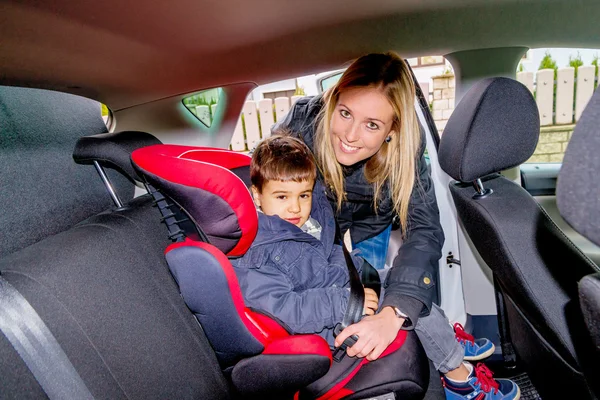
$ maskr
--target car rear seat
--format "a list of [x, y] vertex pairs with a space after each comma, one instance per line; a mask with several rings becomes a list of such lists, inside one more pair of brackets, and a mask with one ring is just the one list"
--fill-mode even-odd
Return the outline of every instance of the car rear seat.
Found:
[[[78, 137], [106, 131], [100, 116], [98, 103], [75, 96], [32, 89], [0, 88], [0, 124], [2, 183], [1, 198], [6, 211], [0, 219], [2, 229], [0, 275], [18, 290], [34, 308], [52, 333], [94, 397], [100, 399], [204, 398], [217, 399], [230, 397], [228, 386], [202, 330], [185, 305], [165, 263], [163, 251], [169, 242], [151, 199], [146, 195], [132, 200], [133, 185], [120, 176], [112, 175], [125, 206], [120, 210], [110, 209], [111, 201], [93, 168], [74, 165], [71, 153]], [[45, 393], [5, 336], [0, 333], [0, 398], [46, 398]]]

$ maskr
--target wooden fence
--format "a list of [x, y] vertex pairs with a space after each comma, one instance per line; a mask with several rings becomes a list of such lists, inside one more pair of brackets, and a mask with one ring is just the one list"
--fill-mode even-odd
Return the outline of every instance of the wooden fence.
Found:
[[576, 123], [579, 119], [583, 110], [592, 96], [598, 80], [596, 76], [595, 66], [580, 66], [577, 72], [577, 78], [575, 78], [575, 69], [572, 67], [558, 68], [555, 81], [554, 69], [544, 69], [537, 71], [534, 79], [534, 72], [517, 72], [517, 80], [524, 84], [535, 96], [540, 116], [540, 122], [542, 126], [555, 125], [564, 125]]
[[[539, 111], [541, 126], [573, 124], [577, 122], [583, 110], [592, 96], [597, 84], [598, 80], [594, 66], [580, 66], [575, 79], [575, 70], [571, 67], [557, 69], [556, 80], [552, 69], [545, 69], [535, 72], [517, 72], [517, 80], [524, 84], [535, 96]], [[244, 106], [233, 135], [230, 145], [231, 149], [237, 151], [249, 151], [263, 138], [270, 136], [272, 126], [285, 117], [290, 108], [301, 96], [279, 97], [274, 100], [268, 99], [257, 101], [247, 101]], [[195, 112], [199, 119], [209, 126], [217, 104], [212, 104], [212, 110], [207, 106], [196, 106]]]
[[[290, 97], [279, 97], [274, 100], [270, 99], [265, 99], [258, 101], [246, 101], [244, 105], [230, 144], [231, 149], [237, 151], [248, 151], [254, 148], [259, 141], [263, 138], [269, 137], [271, 133], [271, 129], [275, 123], [283, 119], [295, 102], [303, 96], [294, 96]], [[201, 120], [200, 113], [205, 112], [204, 117], [209, 119], [208, 112], [208, 106], [196, 106], [196, 113]]]

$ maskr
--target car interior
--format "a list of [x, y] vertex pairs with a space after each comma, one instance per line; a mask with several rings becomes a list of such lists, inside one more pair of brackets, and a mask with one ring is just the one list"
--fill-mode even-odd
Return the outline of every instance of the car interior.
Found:
[[[418, 88], [414, 108], [423, 132], [445, 240], [436, 283], [441, 306], [450, 318], [474, 334], [486, 332], [498, 348], [487, 363], [496, 375], [518, 380], [522, 399], [595, 399], [600, 397], [600, 186], [598, 180], [600, 141], [600, 90], [596, 90], [576, 125], [562, 164], [527, 164], [540, 137], [540, 115], [533, 94], [515, 79], [518, 62], [529, 48], [554, 47], [600, 49], [597, 27], [600, 11], [596, 0], [483, 0], [278, 2], [273, 0], [212, 2], [183, 0], [167, 3], [7, 0], [0, 3], [0, 197], [0, 384], [0, 399], [445, 399], [440, 377], [426, 357], [414, 331], [403, 331], [375, 363], [347, 356], [336, 357], [318, 335], [290, 335], [283, 323], [245, 305], [229, 258], [243, 255], [256, 235], [257, 216], [249, 190], [249, 155], [228, 149], [247, 97], [257, 86], [300, 75], [341, 70], [354, 59], [370, 52], [394, 51], [406, 58], [439, 53], [451, 63], [456, 79], [456, 107], [440, 136], [425, 94]], [[204, 124], [186, 108], [183, 99], [197, 92], [218, 87], [222, 94], [211, 125]], [[388, 258], [402, 245], [400, 230], [393, 231]], [[107, 121], [101, 119], [100, 102], [110, 109]]]

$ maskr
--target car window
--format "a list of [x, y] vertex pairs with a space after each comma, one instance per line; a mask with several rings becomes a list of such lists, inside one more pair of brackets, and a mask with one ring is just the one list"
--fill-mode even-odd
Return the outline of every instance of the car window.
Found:
[[517, 79], [527, 87], [533, 94], [537, 103], [540, 116], [540, 136], [535, 152], [527, 163], [561, 163], [573, 131], [582, 112], [598, 85], [598, 50], [587, 49], [541, 48], [529, 50], [519, 64], [517, 71]]
[[111, 115], [110, 111], [106, 105], [102, 103], [101, 104], [101, 116], [107, 128], [110, 128], [111, 122]]
[[214, 88], [212, 89], [204, 90], [196, 93], [183, 99], [183, 103], [188, 110], [207, 127], [211, 127], [216, 115], [217, 115], [219, 100], [222, 95], [222, 88]]
[[331, 76], [325, 78], [321, 80], [319, 84], [321, 92], [325, 91], [337, 83], [341, 77], [343, 73], [342, 71]]
[[[304, 96], [316, 96], [332, 86], [342, 77], [344, 69], [338, 69], [270, 83], [258, 86], [250, 93], [243, 108], [230, 144], [231, 149], [237, 151], [251, 151], [261, 138], [268, 137], [274, 124], [284, 118], [287, 113], [298, 99]], [[454, 106], [453, 100], [448, 100], [449, 96], [454, 96], [453, 74], [449, 63], [442, 56], [426, 56], [406, 60], [411, 64], [422, 91], [431, 109], [438, 110], [433, 112], [438, 131], [442, 129]], [[434, 103], [437, 97], [445, 102]], [[441, 81], [446, 87], [441, 88]], [[195, 96], [205, 93], [200, 91]], [[451, 84], [448, 78], [452, 78]]]

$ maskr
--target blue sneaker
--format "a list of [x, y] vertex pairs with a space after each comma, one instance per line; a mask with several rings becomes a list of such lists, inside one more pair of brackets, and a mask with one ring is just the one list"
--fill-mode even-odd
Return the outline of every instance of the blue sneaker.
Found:
[[455, 335], [457, 340], [463, 347], [465, 349], [464, 360], [469, 361], [477, 361], [488, 357], [494, 353], [495, 347], [493, 343], [488, 339], [482, 338], [476, 339], [465, 331], [463, 327], [460, 323], [455, 323], [454, 326]]
[[520, 397], [520, 388], [513, 381], [506, 379], [493, 379], [492, 373], [483, 363], [479, 363], [471, 372], [466, 382], [457, 382], [442, 376], [442, 382], [445, 390], [446, 400], [518, 400]]

